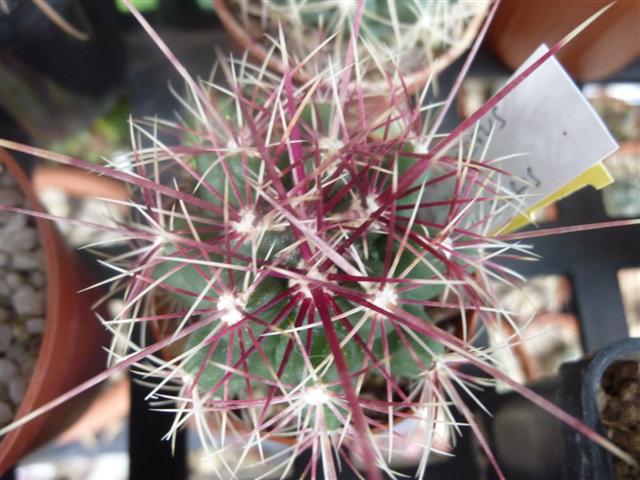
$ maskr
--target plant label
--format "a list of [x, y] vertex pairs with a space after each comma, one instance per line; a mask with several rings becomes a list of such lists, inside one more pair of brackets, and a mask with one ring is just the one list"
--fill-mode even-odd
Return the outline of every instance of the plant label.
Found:
[[[532, 212], [589, 184], [600, 188], [612, 182], [611, 178], [601, 162], [619, 147], [596, 112], [555, 57], [551, 57], [509, 94], [497, 104], [495, 108], [481, 120], [476, 133], [478, 144], [474, 146], [474, 152], [485, 150], [482, 141], [487, 142], [484, 160], [492, 162], [496, 159], [505, 159], [491, 163], [509, 174], [496, 176], [499, 192], [511, 198], [501, 206], [491, 220], [491, 228], [504, 232], [518, 228], [530, 222]], [[549, 49], [542, 44], [514, 75], [515, 77]]]

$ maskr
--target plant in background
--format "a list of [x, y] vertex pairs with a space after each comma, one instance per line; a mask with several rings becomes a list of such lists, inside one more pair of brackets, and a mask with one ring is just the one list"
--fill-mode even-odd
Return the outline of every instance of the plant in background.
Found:
[[[361, 86], [369, 91], [386, 92], [389, 78], [393, 78], [399, 87], [399, 78], [410, 91], [421, 89], [432, 75], [437, 74], [458, 58], [472, 43], [480, 28], [490, 5], [489, 0], [447, 0], [443, 1], [415, 0], [402, 1], [370, 0], [363, 2], [363, 9], [357, 25], [353, 21], [359, 3], [354, 0], [305, 1], [293, 0], [266, 0], [259, 2], [243, 0], [225, 0], [213, 3], [220, 19], [232, 37], [252, 54], [279, 72], [284, 72], [286, 60], [269, 39], [278, 38], [280, 30], [286, 32], [289, 50], [286, 54], [302, 63], [295, 73], [296, 78], [305, 81], [325, 70], [331, 61], [334, 65], [345, 65], [345, 56], [354, 27], [359, 31], [358, 58], [371, 60], [361, 64], [362, 78]], [[322, 55], [313, 55], [318, 46], [332, 38], [331, 46], [324, 46]]]
[[[295, 63], [282, 36], [276, 46], [285, 62], [282, 76], [233, 57], [216, 65], [225, 82], [194, 81], [137, 11], [133, 13], [187, 81], [186, 114], [178, 121], [142, 121], [131, 126], [134, 140], [130, 172], [4, 141], [0, 145], [80, 167], [129, 183], [135, 191], [132, 222], [114, 229], [133, 244], [132, 250], [108, 262], [116, 273], [107, 283], [124, 296], [124, 308], [104, 325], [113, 333], [112, 366], [102, 374], [16, 422], [14, 427], [109, 376], [114, 371], [134, 365], [154, 384], [154, 406], [175, 412], [174, 427], [167, 438], [193, 420], [211, 458], [220, 458], [234, 445], [243, 449], [236, 465], [222, 460], [219, 475], [233, 477], [253, 448], [263, 454], [266, 441], [279, 440], [287, 445], [271, 458], [287, 472], [301, 451], [312, 452], [307, 472], [314, 478], [320, 461], [326, 478], [337, 478], [340, 464], [363, 460], [370, 479], [393, 473], [388, 465], [404, 435], [395, 427], [409, 421], [429, 426], [418, 471], [423, 472], [431, 452], [446, 449], [460, 428], [451, 412], [452, 405], [464, 416], [496, 470], [500, 470], [466, 403], [477, 400], [473, 389], [502, 381], [589, 437], [624, 457], [623, 453], [576, 420], [504, 374], [491, 354], [510, 345], [475, 346], [474, 335], [484, 325], [512, 323], [509, 312], [499, 309], [489, 279], [508, 283], [516, 274], [499, 265], [499, 256], [532, 258], [520, 235], [495, 235], [494, 220], [505, 207], [521, 200], [503, 186], [507, 175], [477, 142], [478, 120], [562, 45], [557, 45], [518, 76], [470, 118], [448, 135], [436, 135], [444, 113], [430, 115], [438, 105], [423, 105], [427, 87], [414, 99], [402, 86], [391, 88], [385, 99], [365, 94], [357, 45], [362, 7], [356, 12], [345, 62], [332, 63], [301, 85], [293, 77], [305, 64]], [[472, 364], [483, 376], [471, 375], [460, 367]], [[142, 343], [132, 337], [135, 327], [142, 329]]]

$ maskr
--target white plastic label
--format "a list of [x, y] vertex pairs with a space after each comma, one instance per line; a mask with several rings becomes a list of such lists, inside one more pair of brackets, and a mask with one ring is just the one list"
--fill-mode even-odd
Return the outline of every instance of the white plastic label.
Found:
[[[509, 158], [495, 165], [510, 173], [511, 177], [502, 176], [508, 193], [519, 195], [521, 201], [517, 208], [508, 207], [494, 217], [490, 225], [495, 229], [509, 222], [517, 213], [521, 213], [566, 186], [577, 177], [601, 161], [616, 150], [618, 146], [599, 117], [555, 57], [551, 57], [503, 99], [480, 121], [479, 132], [493, 131], [485, 159], [493, 159], [516, 154], [522, 154], [514, 158]], [[514, 75], [515, 76], [546, 52], [548, 48], [542, 44]], [[474, 146], [474, 152], [478, 151], [479, 146]]]

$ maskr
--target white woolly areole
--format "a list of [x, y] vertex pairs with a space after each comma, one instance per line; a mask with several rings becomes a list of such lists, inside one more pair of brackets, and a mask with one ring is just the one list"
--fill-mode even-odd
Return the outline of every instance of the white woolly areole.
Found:
[[370, 215], [377, 211], [380, 207], [376, 200], [376, 196], [372, 194], [371, 194], [367, 196], [365, 200], [367, 213]]
[[334, 152], [338, 150], [344, 146], [343, 142], [341, 140], [328, 137], [325, 137], [319, 140], [319, 147], [324, 150], [326, 150], [330, 152]]
[[442, 252], [447, 259], [451, 259], [453, 247], [453, 243], [452, 238], [448, 237], [442, 241], [441, 244], [444, 248], [442, 248]]
[[260, 156], [256, 149], [246, 145], [251, 142], [248, 142], [245, 140], [238, 143], [234, 138], [230, 138], [226, 144], [226, 149], [228, 154], [236, 154], [241, 153], [245, 154], [250, 157], [258, 157]]
[[[377, 196], [374, 192], [364, 197], [364, 201], [361, 201], [359, 197], [352, 196], [349, 209], [345, 216], [351, 224], [357, 228], [370, 218], [381, 207], [377, 201]], [[374, 220], [369, 228], [370, 231], [379, 230], [383, 229], [383, 225], [378, 221]]]
[[[338, 139], [334, 139], [329, 137], [325, 137], [319, 140], [319, 147], [323, 152], [322, 156], [323, 160], [334, 155], [337, 152], [344, 146], [343, 142]], [[335, 173], [338, 163], [340, 162], [336, 159], [324, 170], [323, 174], [325, 178], [331, 177]]]
[[232, 138], [228, 140], [226, 147], [228, 151], [234, 152], [238, 150], [239, 148], [239, 146], [235, 139]]
[[[356, 212], [360, 216], [370, 217], [373, 213], [379, 209], [380, 207], [376, 199], [376, 194], [370, 194], [365, 197], [364, 202], [364, 210], [360, 201], [357, 197], [353, 197], [350, 208], [351, 212]], [[362, 218], [361, 221], [365, 221]]]
[[254, 213], [248, 209], [243, 212], [241, 212], [240, 221], [232, 223], [233, 229], [238, 233], [243, 234], [247, 234], [252, 233], [255, 229], [254, 224], [256, 217]]
[[245, 305], [241, 302], [239, 298], [230, 293], [224, 293], [218, 298], [217, 307], [218, 310], [227, 312], [221, 316], [220, 320], [230, 326], [240, 322], [244, 317], [243, 313], [239, 310], [245, 308]]
[[393, 286], [386, 284], [382, 289], [377, 291], [373, 293], [372, 303], [378, 307], [384, 309], [389, 309], [389, 307], [397, 305], [398, 296]]
[[304, 403], [311, 406], [319, 406], [328, 403], [330, 399], [329, 395], [324, 387], [318, 385], [307, 388], [303, 393], [301, 397]]
[[428, 147], [425, 143], [421, 143], [415, 142], [414, 145], [414, 153], [421, 155], [425, 154], [429, 152], [429, 148]]
[[161, 252], [160, 248], [167, 242], [167, 240], [164, 236], [160, 235], [156, 235], [154, 238], [151, 248], [156, 251]]
[[432, 16], [428, 12], [422, 11], [421, 14], [420, 19], [418, 22], [419, 27], [423, 30], [430, 32], [433, 30], [434, 24], [433, 26]]
[[339, 2], [338, 1], [338, 6], [341, 11], [346, 15], [356, 11], [357, 6], [357, 2], [354, 0], [343, 0]]

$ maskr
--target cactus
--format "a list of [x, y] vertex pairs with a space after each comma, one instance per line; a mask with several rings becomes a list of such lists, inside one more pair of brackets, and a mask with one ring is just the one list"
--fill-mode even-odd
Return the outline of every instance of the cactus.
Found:
[[[472, 335], [480, 326], [511, 322], [509, 312], [499, 309], [489, 279], [508, 283], [515, 274], [495, 261], [501, 256], [532, 258], [528, 248], [517, 242], [529, 234], [495, 235], [493, 220], [504, 205], [518, 205], [520, 198], [504, 189], [506, 173], [476, 145], [478, 122], [504, 96], [562, 46], [560, 42], [448, 135], [436, 135], [442, 115], [431, 115], [434, 105], [424, 105], [427, 87], [415, 98], [402, 87], [392, 87], [386, 96], [365, 94], [357, 51], [358, 28], [348, 42], [353, 62], [331, 63], [304, 85], [292, 80], [299, 66], [282, 37], [278, 45], [286, 68], [281, 76], [243, 59], [221, 60], [217, 65], [224, 82], [195, 81], [136, 10], [132, 12], [188, 83], [184, 114], [176, 121], [146, 120], [132, 124], [133, 147], [126, 170], [114, 164], [104, 166], [2, 140], [2, 146], [76, 166], [126, 182], [135, 189], [132, 222], [115, 228], [134, 248], [108, 262], [115, 272], [109, 283], [124, 296], [124, 307], [111, 319], [101, 319], [114, 336], [109, 370], [1, 430], [3, 434], [126, 367], [135, 366], [154, 386], [153, 405], [176, 413], [169, 439], [189, 421], [195, 421], [206, 451], [218, 459], [232, 446], [242, 447], [238, 465], [219, 462], [221, 477], [233, 476], [253, 448], [265, 457], [264, 442], [281, 439], [287, 446], [272, 458], [289, 472], [294, 458], [306, 450], [312, 453], [307, 472], [315, 479], [320, 461], [326, 478], [337, 478], [341, 462], [351, 465], [357, 457], [365, 462], [368, 478], [380, 478], [380, 470], [392, 475], [389, 463], [403, 434], [395, 430], [398, 424], [413, 420], [429, 427], [418, 469], [422, 475], [430, 454], [453, 439], [459, 429], [450, 408], [462, 413], [496, 471], [501, 472], [466, 403], [477, 400], [473, 389], [498, 381], [507, 384], [563, 421], [624, 458], [624, 454], [587, 427], [501, 372], [490, 355], [508, 344], [477, 348]], [[475, 377], [461, 371], [460, 365], [472, 364], [490, 377]], [[141, 345], [131, 339], [135, 325], [143, 330]]]
[[[447, 398], [464, 382], [454, 366], [464, 355], [482, 358], [465, 336], [454, 336], [441, 325], [466, 326], [471, 315], [478, 322], [509, 321], [496, 307], [486, 277], [509, 278], [494, 259], [510, 246], [483, 233], [492, 215], [480, 216], [476, 205], [499, 203], [497, 173], [474, 145], [474, 127], [447, 145], [434, 137], [427, 107], [397, 88], [388, 98], [365, 97], [354, 68], [328, 69], [313, 82], [295, 86], [289, 71], [280, 77], [240, 59], [219, 62], [224, 83], [193, 82], [187, 112], [180, 122], [137, 123], [134, 134], [151, 144], [129, 155], [135, 174], [154, 183], [139, 185], [135, 207], [143, 236], [134, 252], [111, 263], [118, 273], [116, 285], [126, 290], [125, 306], [115, 318], [105, 321], [117, 339], [129, 339], [133, 324], [151, 325], [174, 345], [155, 363], [140, 365], [156, 381], [158, 398], [168, 395], [177, 403], [176, 429], [192, 418], [200, 423], [200, 432], [215, 424], [219, 435], [201, 435], [213, 453], [239, 441], [248, 449], [267, 439], [294, 438], [293, 453], [308, 449], [331, 465], [333, 449], [356, 449], [371, 467], [387, 468], [385, 459], [395, 450], [391, 434], [384, 456], [372, 433], [411, 418], [451, 427], [455, 424]], [[174, 147], [157, 139], [160, 130], [183, 140]], [[424, 447], [425, 458], [430, 454], [435, 435]]]
[[[518, 203], [518, 196], [504, 191], [505, 175], [476, 145], [478, 116], [441, 139], [434, 135], [437, 125], [423, 91], [417, 102], [400, 87], [385, 97], [365, 95], [356, 64], [338, 69], [330, 65], [307, 84], [295, 85], [293, 58], [281, 77], [244, 60], [218, 62], [224, 83], [188, 81], [187, 116], [178, 121], [136, 124], [135, 131], [152, 145], [134, 150], [130, 157], [137, 178], [153, 179], [148, 186], [132, 180], [140, 189], [136, 209], [145, 235], [136, 251], [112, 264], [127, 294], [123, 310], [106, 324], [127, 341], [133, 324], [156, 325], [167, 348], [159, 360], [139, 365], [157, 385], [153, 395], [176, 402], [174, 432], [193, 419], [211, 456], [221, 455], [229, 446], [241, 445], [246, 453], [268, 440], [291, 440], [281, 463], [311, 449], [310, 472], [322, 461], [327, 479], [337, 475], [334, 451], [347, 463], [353, 460], [348, 451], [364, 460], [373, 479], [380, 470], [388, 471], [398, 437], [393, 426], [410, 419], [428, 423], [430, 434], [423, 446], [422, 470], [436, 442], [447, 444], [456, 433], [437, 439], [443, 429], [457, 429], [450, 407], [455, 403], [477, 435], [482, 437], [458, 389], [477, 401], [469, 385], [484, 386], [488, 379], [465, 376], [457, 367], [471, 362], [503, 381], [510, 381], [492, 365], [491, 350], [476, 349], [466, 330], [475, 324], [510, 322], [509, 313], [499, 310], [488, 279], [506, 282], [514, 275], [495, 262], [502, 255], [530, 257], [527, 248], [492, 235], [492, 219], [506, 203]], [[163, 130], [185, 140], [173, 146], [161, 142], [155, 132]], [[286, 42], [281, 38], [282, 57], [287, 59]]]
[[[354, 19], [358, 18], [359, 42], [357, 56], [364, 60], [361, 64], [364, 88], [371, 91], [385, 91], [388, 79], [399, 72], [408, 88], [421, 88], [431, 75], [435, 75], [452, 62], [469, 47], [476, 35], [491, 2], [487, 0], [409, 0], [405, 1], [385, 0], [368, 0], [361, 2], [354, 0], [263, 0], [258, 2], [245, 0], [228, 0], [214, 3], [225, 25], [229, 27], [227, 8], [237, 23], [256, 41], [255, 31], [259, 27], [265, 34], [262, 43], [275, 63], [279, 53], [276, 45], [280, 30], [286, 32], [289, 48], [288, 54], [300, 61], [308, 59], [296, 74], [306, 80], [327, 68], [329, 60], [335, 64], [345, 64], [345, 56], [354, 25]], [[328, 39], [332, 39], [330, 46], [324, 46], [322, 56], [312, 53]]]

